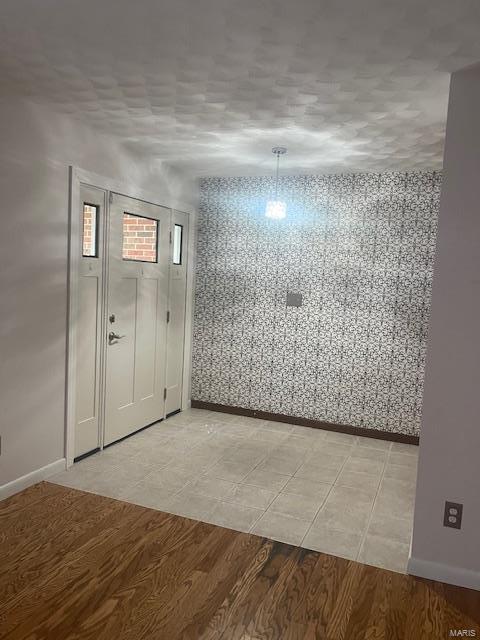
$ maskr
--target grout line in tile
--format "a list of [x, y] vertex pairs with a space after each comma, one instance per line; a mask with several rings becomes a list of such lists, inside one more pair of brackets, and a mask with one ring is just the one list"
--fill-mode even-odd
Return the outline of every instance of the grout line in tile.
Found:
[[[294, 516], [280, 512], [270, 512], [278, 515], [293, 520], [297, 520], [303, 522], [305, 521], [305, 519]], [[251, 532], [253, 528], [258, 521], [268, 510], [268, 508], [267, 508], [256, 521], [251, 527], [248, 532]], [[294, 546], [301, 547], [301, 543], [297, 545], [291, 545]], [[266, 537], [268, 536], [263, 536]]]
[[264, 516], [268, 509], [268, 506], [258, 517], [250, 527], [248, 531], [248, 533], [252, 532], [253, 529], [262, 517]]
[[[375, 506], [380, 490], [385, 473], [387, 465], [387, 461], [389, 458], [390, 452], [386, 459], [385, 459], [380, 480], [378, 484], [374, 499], [371, 507], [370, 512], [360, 544], [356, 555], [355, 560], [357, 560], [361, 553], [366, 539], [373, 515], [374, 510]], [[391, 449], [391, 444], [390, 442], [389, 453]]]
[[311, 523], [301, 541], [299, 546], [302, 547], [305, 539], [310, 531], [317, 516], [323, 507], [331, 492], [335, 486], [340, 474], [347, 462], [351, 458], [351, 454], [346, 457], [337, 474], [334, 481], [317, 511]]

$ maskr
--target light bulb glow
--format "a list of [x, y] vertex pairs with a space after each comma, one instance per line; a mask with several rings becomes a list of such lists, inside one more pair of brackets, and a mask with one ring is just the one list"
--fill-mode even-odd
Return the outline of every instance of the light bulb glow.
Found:
[[277, 200], [269, 200], [266, 205], [265, 216], [272, 219], [282, 219], [286, 217], [286, 208], [287, 210], [286, 202]]

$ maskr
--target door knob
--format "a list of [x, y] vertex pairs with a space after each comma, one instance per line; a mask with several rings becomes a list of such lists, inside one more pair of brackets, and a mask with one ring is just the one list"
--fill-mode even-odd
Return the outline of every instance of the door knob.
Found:
[[113, 344], [116, 341], [121, 339], [125, 337], [125, 335], [119, 335], [112, 331], [113, 332], [109, 332], [108, 337], [109, 344]]

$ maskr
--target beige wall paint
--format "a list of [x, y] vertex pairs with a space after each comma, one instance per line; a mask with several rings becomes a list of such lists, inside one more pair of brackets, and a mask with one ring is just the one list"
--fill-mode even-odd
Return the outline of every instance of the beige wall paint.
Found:
[[[479, 414], [480, 378], [480, 163], [480, 65], [452, 75], [444, 166], [444, 179], [440, 209], [436, 263], [433, 283], [431, 316], [425, 385], [416, 506], [410, 570], [415, 573], [480, 588], [480, 419]], [[462, 530], [442, 527], [445, 500], [464, 503]]]
[[136, 190], [157, 194], [159, 203], [185, 210], [196, 207], [196, 183], [171, 170], [160, 161], [132, 156], [115, 140], [101, 136], [69, 117], [54, 115], [42, 106], [17, 101], [0, 103], [1, 140], [0, 159], [1, 228], [0, 239], [0, 434], [2, 438], [2, 452], [0, 458], [0, 486], [64, 457], [64, 427], [67, 279], [68, 209], [68, 168], [71, 164], [107, 177], [125, 185], [133, 195]]

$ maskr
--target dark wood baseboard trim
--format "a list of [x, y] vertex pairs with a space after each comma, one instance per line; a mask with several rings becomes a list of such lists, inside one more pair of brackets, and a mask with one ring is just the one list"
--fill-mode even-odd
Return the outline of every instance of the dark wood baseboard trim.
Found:
[[300, 417], [291, 416], [244, 408], [196, 400], [191, 399], [191, 404], [192, 408], [196, 408], [258, 418], [260, 419], [281, 422], [314, 428], [360, 436], [416, 445], [419, 445], [419, 437], [417, 436], [396, 433], [347, 425], [342, 425]]

